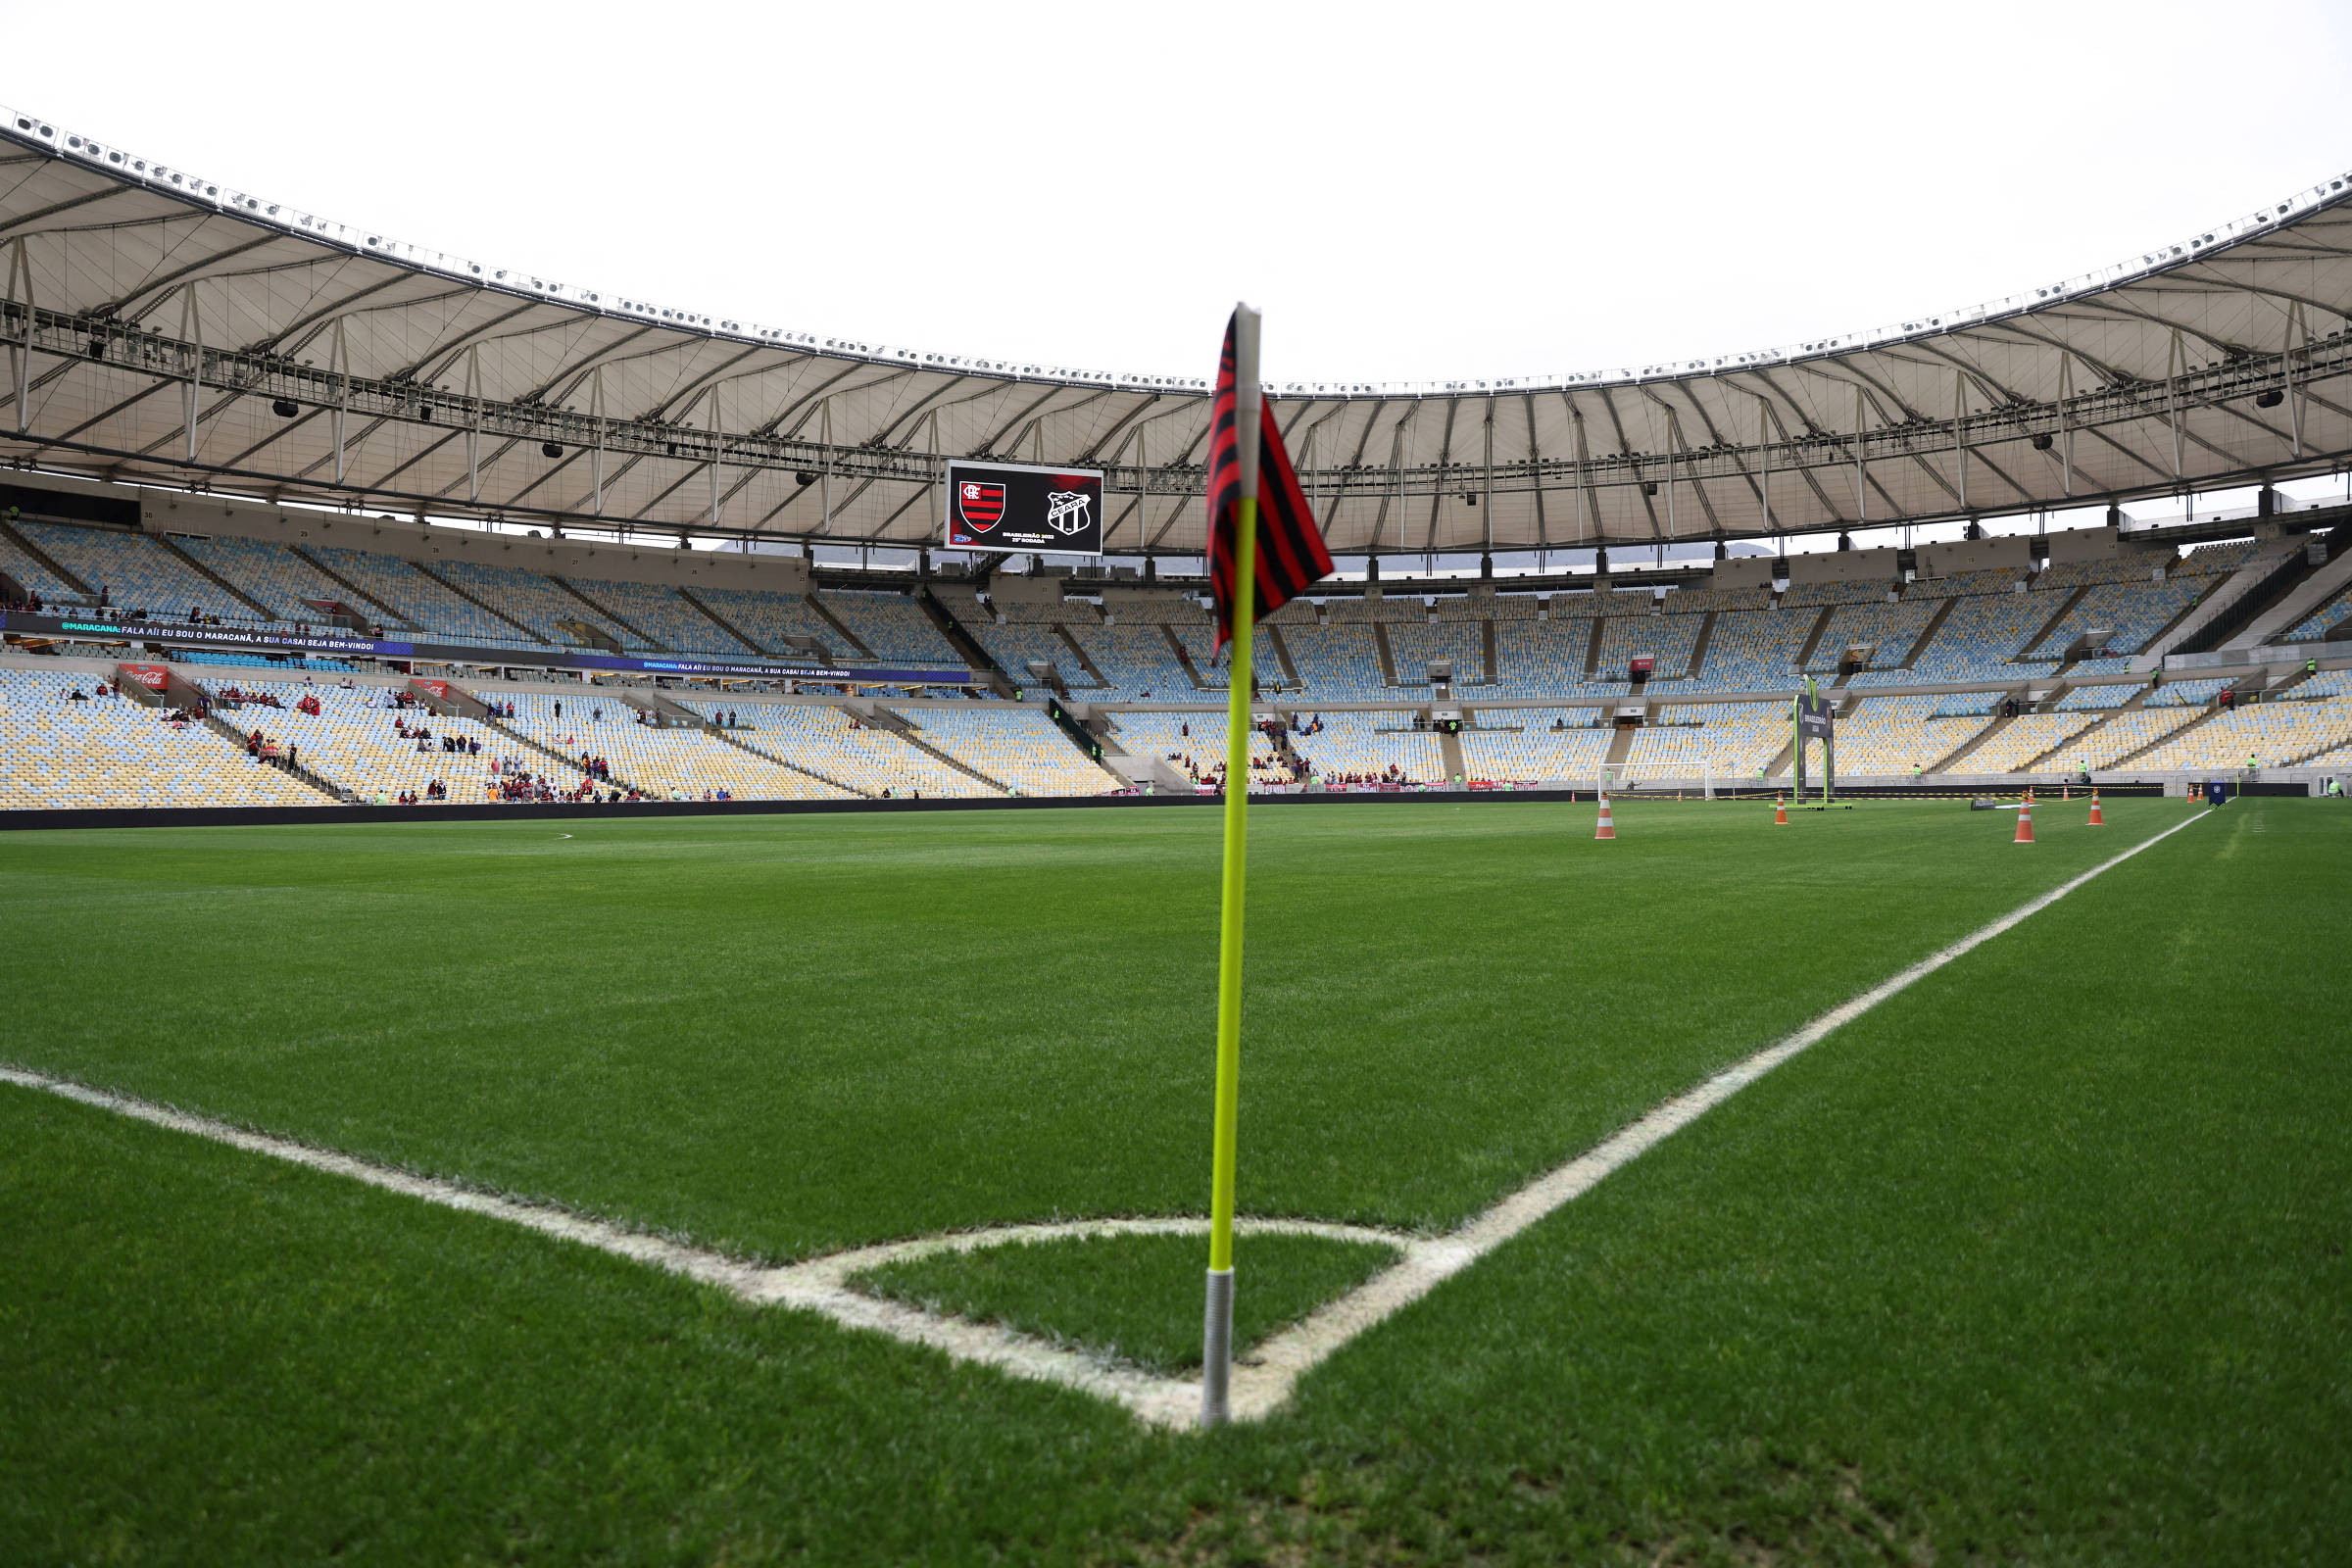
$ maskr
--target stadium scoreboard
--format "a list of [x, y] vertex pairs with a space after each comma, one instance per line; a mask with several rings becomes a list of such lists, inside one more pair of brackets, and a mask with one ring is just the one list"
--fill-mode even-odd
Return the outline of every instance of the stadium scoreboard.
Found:
[[952, 459], [948, 466], [948, 496], [945, 544], [954, 549], [1000, 552], [1033, 551], [1100, 557], [1102, 553], [1104, 492], [1102, 470], [974, 463]]

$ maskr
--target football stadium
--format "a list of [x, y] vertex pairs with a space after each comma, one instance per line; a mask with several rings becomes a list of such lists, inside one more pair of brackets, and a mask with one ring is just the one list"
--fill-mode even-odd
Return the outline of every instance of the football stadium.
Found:
[[0, 108], [0, 1558], [10, 1562], [2341, 1562], [2352, 1556], [2352, 1072], [2343, 904], [2352, 840], [2352, 172], [2021, 290], [1778, 348], [1533, 376], [1330, 383], [1275, 376], [1280, 315], [1202, 318], [1193, 373], [1129, 373], [847, 340], [479, 262], [287, 204], [24, 111]]

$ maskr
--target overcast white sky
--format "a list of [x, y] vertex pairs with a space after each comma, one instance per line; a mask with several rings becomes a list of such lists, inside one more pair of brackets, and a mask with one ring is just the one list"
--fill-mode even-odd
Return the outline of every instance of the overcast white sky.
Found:
[[2352, 6], [2309, 3], [1861, 5], [771, 5], [759, 7], [233, 4], [37, 7], [11, 15], [0, 95], [11, 107], [270, 197], [465, 256], [752, 321], [898, 345], [1103, 369], [1209, 374], [1224, 311], [1240, 296], [1265, 307], [1268, 378], [1411, 379], [1579, 370], [1777, 344], [1998, 295], [2124, 258], [2352, 167], [2342, 85], [2352, 77]]

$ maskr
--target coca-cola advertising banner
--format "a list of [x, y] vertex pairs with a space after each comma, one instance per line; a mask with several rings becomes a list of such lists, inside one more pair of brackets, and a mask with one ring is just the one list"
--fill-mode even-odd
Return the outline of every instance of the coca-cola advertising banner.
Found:
[[141, 685], [154, 692], [163, 693], [169, 688], [169, 671], [165, 665], [141, 663], [137, 664], [126, 663], [119, 665], [119, 675]]

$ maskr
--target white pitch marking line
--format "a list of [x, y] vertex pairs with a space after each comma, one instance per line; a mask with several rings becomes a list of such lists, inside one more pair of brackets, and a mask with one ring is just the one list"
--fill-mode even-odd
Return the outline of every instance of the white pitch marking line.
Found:
[[[483, 1193], [31, 1071], [0, 1065], [0, 1081], [45, 1092], [145, 1122], [354, 1180], [445, 1207], [493, 1217], [715, 1286], [752, 1304], [779, 1304], [818, 1313], [845, 1327], [867, 1330], [1031, 1380], [1052, 1383], [1118, 1403], [1152, 1425], [1184, 1429], [1198, 1420], [1199, 1384], [1117, 1365], [1005, 1328], [945, 1316], [855, 1292], [849, 1277], [881, 1264], [946, 1251], [1092, 1237], [1207, 1233], [1201, 1218], [1112, 1219], [1011, 1225], [867, 1247], [767, 1268], [600, 1221]], [[2188, 817], [2009, 912], [1646, 1113], [1600, 1144], [1540, 1177], [1445, 1236], [1424, 1238], [1369, 1227], [1302, 1220], [1238, 1218], [1238, 1233], [1310, 1235], [1389, 1246], [1401, 1253], [1398, 1262], [1260, 1344], [1232, 1373], [1231, 1407], [1235, 1420], [1260, 1420], [1282, 1404], [1301, 1377], [1337, 1349], [1596, 1185], [1599, 1181], [1838, 1028], [2208, 813]]]

